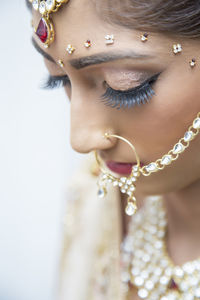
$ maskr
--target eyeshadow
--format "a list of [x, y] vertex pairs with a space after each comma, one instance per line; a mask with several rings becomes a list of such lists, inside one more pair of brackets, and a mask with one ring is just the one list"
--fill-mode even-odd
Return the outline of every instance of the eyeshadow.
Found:
[[135, 71], [129, 70], [128, 70], [108, 69], [106, 70], [105, 71], [105, 80], [109, 86], [110, 86], [114, 89], [126, 90], [138, 85], [143, 82], [152, 75], [150, 72], [144, 72], [133, 70]]

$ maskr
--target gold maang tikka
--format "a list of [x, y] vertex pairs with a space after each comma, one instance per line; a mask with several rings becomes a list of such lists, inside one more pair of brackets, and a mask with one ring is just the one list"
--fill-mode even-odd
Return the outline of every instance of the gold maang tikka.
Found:
[[107, 183], [111, 183], [115, 186], [119, 187], [122, 193], [126, 193], [128, 196], [128, 202], [125, 210], [126, 214], [130, 216], [134, 214], [137, 210], [136, 201], [134, 194], [136, 188], [135, 184], [140, 175], [148, 176], [163, 169], [179, 158], [180, 154], [184, 152], [189, 146], [191, 141], [199, 134], [200, 130], [200, 111], [194, 120], [192, 124], [185, 133], [183, 137], [178, 141], [170, 151], [161, 158], [142, 167], [140, 165], [140, 160], [137, 154], [135, 147], [126, 139], [120, 136], [107, 133], [105, 135], [106, 138], [114, 137], [120, 139], [125, 142], [131, 147], [135, 154], [137, 162], [137, 166], [133, 166], [131, 174], [129, 177], [123, 177], [117, 178], [111, 174], [105, 169], [103, 168], [102, 163], [98, 155], [97, 151], [95, 151], [95, 156], [101, 172], [98, 184], [99, 188], [98, 194], [100, 197], [104, 197], [106, 193], [106, 189]]
[[45, 48], [48, 48], [50, 45], [54, 40], [55, 35], [54, 26], [50, 17], [50, 14], [57, 12], [59, 8], [60, 8], [62, 4], [69, 2], [69, 0], [29, 0], [29, 1], [32, 5], [33, 9], [40, 12], [42, 14], [42, 18], [41, 18], [37, 28], [35, 31], [36, 35], [39, 37]]

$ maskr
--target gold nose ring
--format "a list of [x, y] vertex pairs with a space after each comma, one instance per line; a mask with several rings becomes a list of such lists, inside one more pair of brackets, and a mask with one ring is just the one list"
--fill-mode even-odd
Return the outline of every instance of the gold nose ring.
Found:
[[108, 172], [108, 170], [103, 167], [103, 163], [100, 158], [97, 151], [96, 150], [94, 151], [96, 160], [98, 165], [101, 172], [101, 174], [98, 183], [99, 188], [98, 193], [98, 197], [102, 198], [106, 195], [107, 191], [107, 185], [108, 183], [112, 183], [114, 187], [119, 187], [122, 193], [126, 194], [128, 195], [126, 208], [125, 209], [126, 214], [130, 216], [134, 214], [136, 212], [137, 208], [135, 193], [136, 187], [135, 183], [140, 175], [140, 160], [135, 148], [132, 143], [123, 137], [113, 134], [105, 133], [104, 136], [107, 139], [112, 137], [121, 140], [129, 145], [134, 153], [135, 157], [136, 157], [137, 165], [132, 166], [132, 170], [131, 173], [129, 177], [120, 177], [118, 178]]

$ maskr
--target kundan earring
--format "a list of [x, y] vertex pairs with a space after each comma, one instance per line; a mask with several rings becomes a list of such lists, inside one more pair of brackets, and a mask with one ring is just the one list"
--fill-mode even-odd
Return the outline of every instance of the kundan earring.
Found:
[[98, 193], [98, 197], [102, 198], [106, 195], [107, 191], [107, 183], [112, 183], [114, 187], [115, 186], [120, 188], [121, 192], [128, 195], [127, 201], [127, 205], [125, 209], [126, 214], [130, 216], [134, 214], [137, 210], [136, 201], [134, 194], [136, 188], [135, 184], [140, 174], [139, 172], [140, 166], [140, 160], [137, 154], [135, 147], [126, 139], [120, 136], [112, 134], [106, 133], [105, 133], [104, 137], [108, 139], [108, 138], [113, 137], [121, 140], [127, 143], [131, 148], [134, 153], [136, 158], [137, 164], [132, 167], [132, 171], [129, 177], [122, 177], [118, 178], [108, 172], [103, 166], [103, 164], [98, 155], [98, 151], [95, 151], [95, 156], [96, 160], [101, 172], [98, 183], [99, 188]]
[[54, 40], [55, 33], [53, 23], [50, 17], [51, 14], [57, 12], [60, 7], [65, 3], [69, 2], [69, 0], [29, 0], [29, 1], [32, 5], [33, 9], [40, 12], [42, 14], [42, 18], [41, 18], [37, 28], [36, 28], [35, 32], [36, 34], [44, 45], [45, 49], [46, 47], [47, 49]]

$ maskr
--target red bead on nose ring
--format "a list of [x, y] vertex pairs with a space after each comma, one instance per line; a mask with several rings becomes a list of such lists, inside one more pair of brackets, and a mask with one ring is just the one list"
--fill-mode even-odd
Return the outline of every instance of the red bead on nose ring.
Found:
[[125, 142], [130, 146], [134, 153], [138, 164], [132, 167], [132, 171], [129, 177], [122, 177], [116, 178], [113, 174], [109, 173], [107, 169], [103, 167], [103, 163], [100, 158], [97, 151], [95, 151], [95, 156], [97, 163], [99, 166], [101, 173], [98, 182], [98, 188], [99, 186], [98, 195], [101, 199], [102, 198], [106, 195], [107, 191], [107, 185], [108, 183], [112, 183], [114, 187], [119, 187], [121, 192], [128, 195], [125, 211], [127, 215], [131, 216], [136, 212], [137, 208], [135, 195], [136, 186], [135, 184], [137, 180], [140, 175], [140, 160], [138, 156], [134, 146], [126, 139], [120, 136], [113, 134], [105, 133], [103, 137], [108, 139], [109, 138], [113, 137], [121, 140]]

